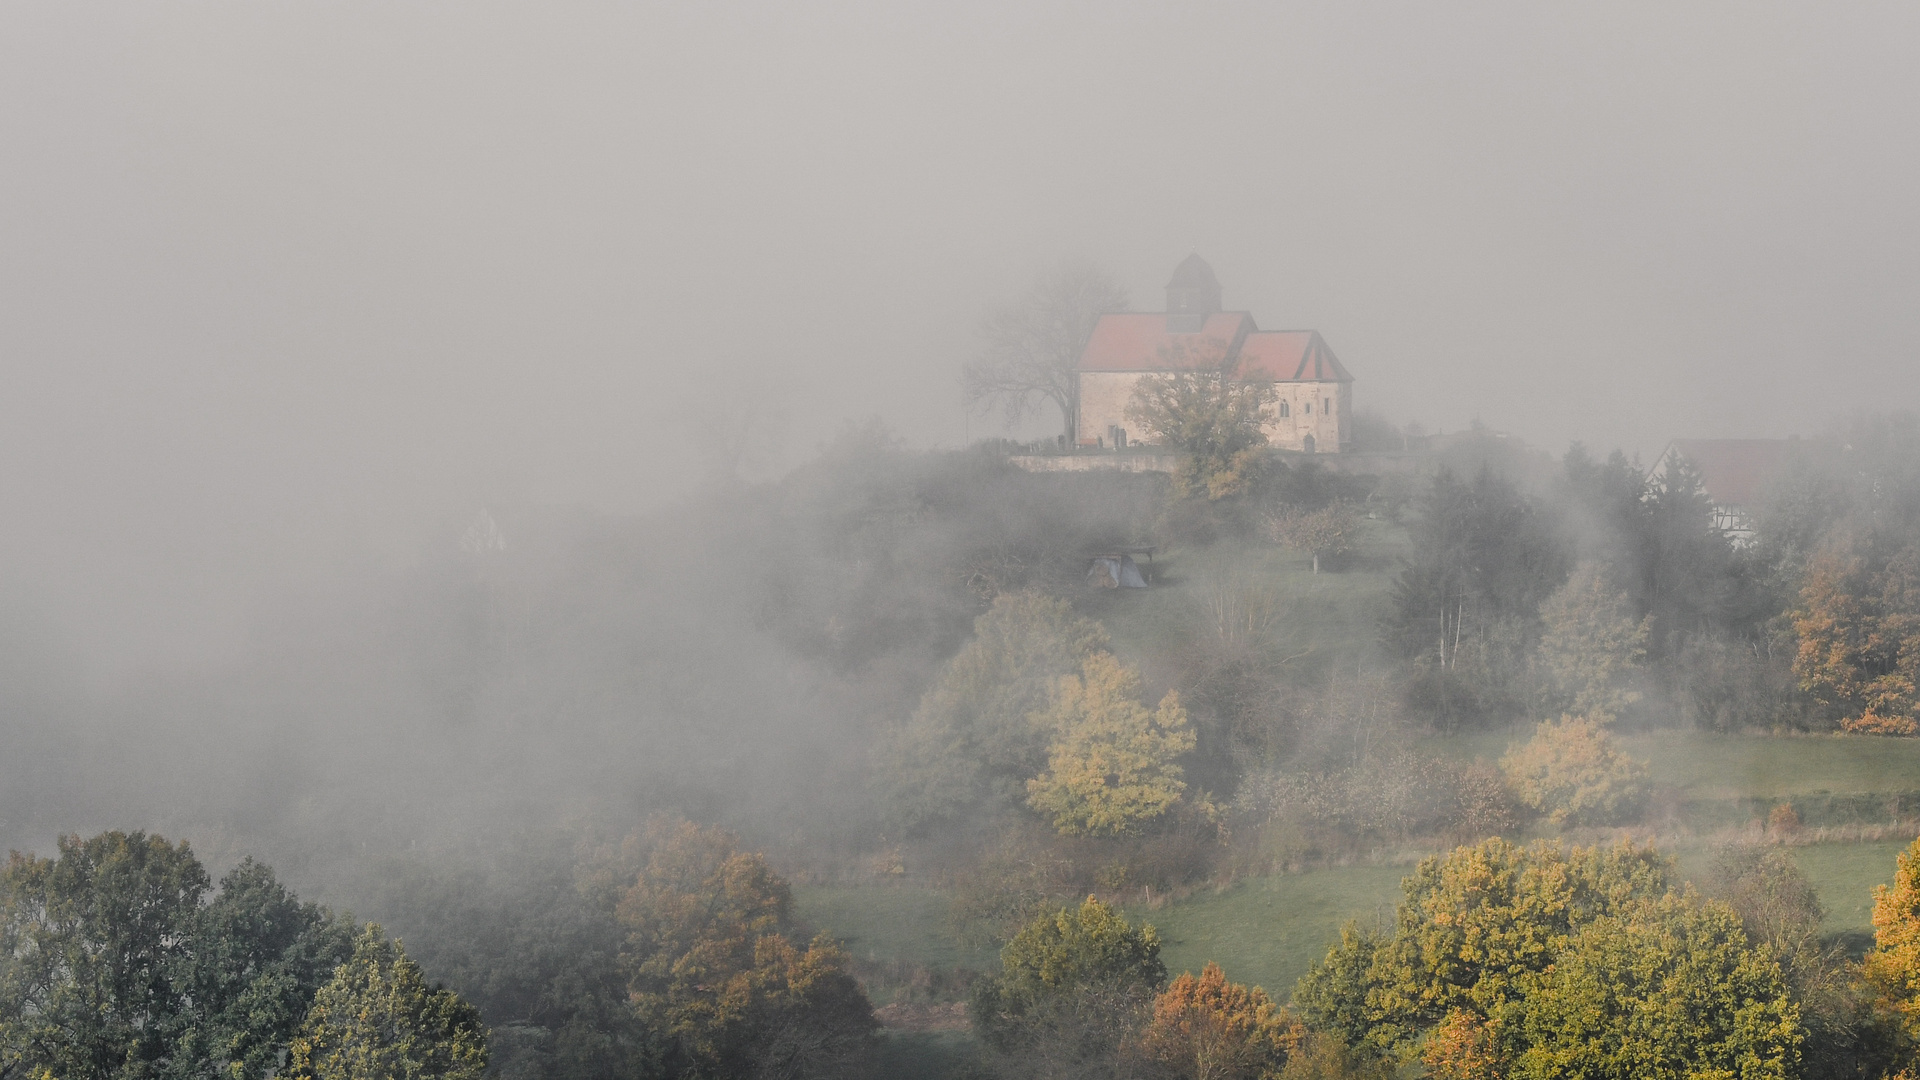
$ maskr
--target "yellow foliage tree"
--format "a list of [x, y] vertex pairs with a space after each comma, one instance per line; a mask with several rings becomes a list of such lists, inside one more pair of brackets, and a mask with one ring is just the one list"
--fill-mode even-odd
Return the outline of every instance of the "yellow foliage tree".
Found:
[[1095, 653], [1084, 660], [1081, 676], [1065, 676], [1056, 684], [1049, 709], [1035, 718], [1056, 732], [1045, 771], [1028, 783], [1029, 806], [1050, 816], [1059, 832], [1069, 835], [1126, 835], [1168, 812], [1187, 790], [1177, 758], [1193, 749], [1196, 738], [1176, 692], [1170, 691], [1152, 712], [1141, 703], [1141, 676], [1106, 653]]
[[1530, 742], [1511, 748], [1500, 764], [1522, 802], [1545, 814], [1556, 823], [1606, 824], [1618, 819], [1645, 795], [1646, 765], [1619, 752], [1604, 724], [1588, 718], [1565, 717], [1559, 722], [1542, 722]]
[[1280, 1010], [1262, 989], [1228, 982], [1218, 965], [1208, 962], [1199, 976], [1184, 972], [1155, 999], [1153, 1015], [1139, 1042], [1144, 1055], [1180, 1080], [1258, 1080], [1277, 1076], [1291, 1052], [1301, 1044], [1305, 1029]]
[[1864, 959], [1862, 973], [1875, 992], [1883, 1011], [1900, 1034], [1909, 1074], [1920, 1064], [1920, 1056], [1913, 1052], [1920, 1047], [1920, 839], [1898, 858], [1893, 884], [1876, 886], [1872, 921], [1875, 931], [1875, 946]]

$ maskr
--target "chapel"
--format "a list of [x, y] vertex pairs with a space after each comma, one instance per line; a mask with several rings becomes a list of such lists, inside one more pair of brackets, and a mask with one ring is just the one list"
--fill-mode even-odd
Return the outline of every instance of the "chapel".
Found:
[[1125, 413], [1138, 381], [1147, 374], [1199, 369], [1218, 370], [1231, 380], [1272, 383], [1278, 398], [1266, 434], [1271, 447], [1307, 453], [1337, 453], [1351, 444], [1352, 378], [1316, 330], [1261, 331], [1247, 311], [1222, 311], [1222, 289], [1211, 267], [1195, 253], [1178, 265], [1166, 287], [1165, 311], [1154, 313], [1127, 312], [1102, 314], [1092, 331], [1077, 363], [1078, 395], [1077, 435], [1081, 447], [1119, 449], [1144, 440], [1129, 431]]

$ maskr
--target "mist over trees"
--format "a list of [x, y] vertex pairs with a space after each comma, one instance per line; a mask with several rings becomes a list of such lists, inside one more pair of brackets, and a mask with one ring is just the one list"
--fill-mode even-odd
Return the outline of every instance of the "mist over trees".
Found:
[[[1270, 453], [1207, 489], [1162, 474], [1026, 472], [994, 444], [958, 452], [912, 452], [878, 424], [850, 425], [817, 459], [774, 482], [720, 485], [662, 514], [629, 519], [494, 506], [483, 544], [459, 521], [408, 569], [369, 575], [265, 625], [246, 664], [84, 696], [43, 680], [7, 714], [31, 761], [9, 757], [0, 815], [23, 849], [77, 820], [126, 820], [194, 837], [223, 882], [155, 847], [159, 894], [195, 928], [163, 963], [182, 982], [86, 990], [99, 1023], [70, 1052], [160, 1063], [225, 1053], [246, 1068], [353, 1074], [355, 994], [382, 993], [431, 1046], [429, 1072], [546, 1076], [842, 1075], [883, 1053], [868, 989], [892, 978], [796, 915], [790, 886], [909, 876], [951, 898], [954, 938], [997, 948], [1050, 918], [1061, 941], [1147, 932], [1087, 908], [1345, 859], [1389, 845], [1430, 850], [1517, 832], [1641, 827], [1668, 812], [1621, 736], [1649, 730], [1910, 732], [1908, 570], [1920, 491], [1920, 436], [1907, 418], [1870, 418], [1809, 444], [1770, 489], [1750, 541], [1733, 544], [1685, 463], [1649, 478], [1630, 459], [1573, 448], [1558, 461], [1485, 434], [1402, 453], [1416, 471], [1381, 475]], [[1706, 1069], [1749, 1058], [1782, 1075], [1836, 1075], [1852, 1047], [1891, 1060], [1899, 1043], [1872, 1004], [1893, 993], [1832, 954], [1761, 867], [1727, 871], [1727, 914], [1650, 869], [1590, 885], [1607, 902], [1538, 932], [1549, 964], [1522, 990], [1426, 990], [1393, 937], [1344, 939], [1283, 1011], [1284, 992], [1162, 973], [1077, 997], [1041, 998], [1015, 966], [939, 992], [1009, 1018], [992, 1068], [1017, 1072], [1018, 1042], [1040, 1038], [1074, 1070], [1184, 1070], [1217, 1043], [1238, 1068], [1358, 1074], [1412, 1054], [1440, 1073], [1494, 1060], [1513, 1075], [1548, 1075], [1608, 1041], [1654, 1038], [1638, 1029], [1566, 1035], [1574, 1017], [1668, 1010], [1662, 979], [1701, 978], [1700, 1001], [1764, 1003], [1738, 1040], [1715, 1028], [1679, 1057]], [[1132, 597], [1087, 586], [1088, 552], [1156, 548], [1155, 586]], [[1468, 761], [1420, 753], [1421, 739], [1511, 731], [1506, 755]], [[1334, 608], [1249, 569], [1279, 565], [1315, 589], [1378, 581], [1365, 606]], [[280, 887], [267, 862], [297, 890], [392, 931], [371, 939]], [[1524, 878], [1555, 858], [1500, 849], [1487, 872]], [[59, 875], [22, 855], [9, 888], [47, 890]], [[1662, 941], [1678, 967], [1627, 968]], [[39, 1037], [16, 1026], [8, 1052], [27, 1062]], [[1379, 1012], [1387, 994], [1426, 1004]]]

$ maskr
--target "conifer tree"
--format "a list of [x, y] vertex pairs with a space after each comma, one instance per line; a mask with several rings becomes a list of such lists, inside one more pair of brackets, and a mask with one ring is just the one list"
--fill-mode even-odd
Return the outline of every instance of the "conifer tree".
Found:
[[368, 925], [355, 941], [353, 954], [318, 993], [290, 1053], [287, 1075], [295, 1080], [477, 1080], [487, 1067], [487, 1032], [476, 1009], [450, 990], [428, 985], [420, 969], [378, 925]]

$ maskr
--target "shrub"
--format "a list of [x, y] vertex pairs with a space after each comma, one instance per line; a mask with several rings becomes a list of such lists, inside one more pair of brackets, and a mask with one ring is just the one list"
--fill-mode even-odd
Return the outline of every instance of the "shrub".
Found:
[[1304, 1030], [1278, 1009], [1262, 989], [1228, 982], [1218, 965], [1209, 962], [1198, 977], [1184, 972], [1155, 1000], [1153, 1015], [1139, 1042], [1144, 1056], [1178, 1080], [1249, 1080], [1273, 1076], [1304, 1037]]
[[1617, 822], [1636, 810], [1645, 797], [1646, 764], [1627, 757], [1618, 750], [1605, 726], [1588, 718], [1565, 717], [1559, 722], [1542, 722], [1526, 745], [1512, 747], [1500, 764], [1523, 803], [1548, 816], [1555, 824], [1607, 824]]

